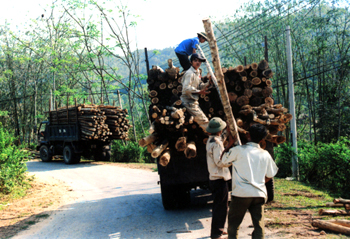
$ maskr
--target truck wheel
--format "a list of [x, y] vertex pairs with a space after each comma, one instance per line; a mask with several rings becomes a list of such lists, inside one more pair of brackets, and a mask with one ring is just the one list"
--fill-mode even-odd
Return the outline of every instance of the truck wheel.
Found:
[[167, 185], [167, 186], [161, 184], [161, 189], [162, 203], [165, 210], [171, 210], [176, 208], [177, 202], [175, 195], [175, 188], [176, 187]]
[[80, 157], [82, 157], [78, 154], [74, 153], [72, 146], [68, 145], [66, 145], [63, 150], [63, 154], [64, 162], [67, 164], [72, 164], [79, 163], [80, 161]]
[[43, 162], [48, 162], [52, 161], [52, 156], [49, 149], [47, 145], [42, 145], [40, 148], [40, 157]]
[[176, 197], [177, 195], [178, 207], [181, 208], [185, 208], [189, 206], [191, 202], [190, 190], [185, 189], [183, 186], [178, 186], [177, 193]]
[[267, 202], [273, 201], [274, 199], [274, 180], [273, 178], [264, 185], [266, 185], [267, 193], [267, 198], [268, 196]]
[[101, 154], [102, 157], [99, 159], [102, 161], [110, 161], [111, 155], [111, 151], [103, 151]]
[[97, 150], [99, 151], [95, 152], [94, 156], [94, 160], [97, 161], [110, 161], [111, 156], [111, 152], [110, 150], [106, 151]]

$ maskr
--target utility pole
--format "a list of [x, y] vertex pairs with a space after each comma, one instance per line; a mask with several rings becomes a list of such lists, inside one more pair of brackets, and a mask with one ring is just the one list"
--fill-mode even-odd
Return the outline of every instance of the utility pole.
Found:
[[264, 42], [265, 51], [265, 59], [268, 63], [268, 49], [267, 36], [264, 37], [265, 43]]
[[147, 48], [143, 49], [145, 50], [145, 57], [146, 67], [147, 69], [146, 68], [147, 72], [147, 76], [149, 76], [149, 66], [148, 55]]
[[51, 103], [49, 107], [50, 109], [48, 110], [52, 110], [52, 106], [53, 104], [54, 106], [54, 102], [52, 96], [52, 91], [50, 88], [50, 102], [52, 102], [52, 104]]
[[121, 98], [119, 90], [117, 90], [118, 99], [119, 103], [120, 109], [123, 109], [122, 106]]
[[292, 56], [291, 41], [290, 30], [290, 26], [287, 26], [286, 30], [287, 40], [286, 50], [287, 52], [287, 56], [288, 78], [288, 85], [290, 113], [291, 113], [293, 117], [291, 121], [290, 122], [291, 126], [291, 130], [292, 146], [293, 147], [295, 151], [292, 158], [292, 169], [293, 177], [297, 180], [299, 180], [299, 171], [297, 153], [297, 139], [296, 120], [295, 107], [294, 94], [293, 73]]

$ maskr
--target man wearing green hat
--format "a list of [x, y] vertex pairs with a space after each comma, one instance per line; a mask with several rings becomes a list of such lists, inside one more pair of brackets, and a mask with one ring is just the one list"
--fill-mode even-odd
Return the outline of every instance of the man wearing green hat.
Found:
[[187, 39], [183, 41], [175, 48], [175, 52], [184, 71], [188, 70], [191, 66], [191, 64], [189, 60], [189, 56], [195, 53], [196, 53], [196, 45], [200, 43], [203, 43], [208, 40], [206, 34], [207, 33], [202, 32], [198, 33], [197, 32], [197, 37]]
[[210, 189], [211, 189], [213, 197], [212, 217], [211, 232], [211, 238], [223, 238], [223, 234], [228, 234], [224, 231], [224, 227], [226, 219], [228, 206], [228, 181], [232, 178], [228, 167], [223, 167], [220, 159], [222, 152], [223, 154], [224, 148], [223, 143], [221, 135], [226, 126], [226, 124], [221, 118], [215, 117], [210, 120], [208, 125], [206, 129], [207, 133], [210, 135], [206, 145], [207, 155], [207, 165], [208, 165]]

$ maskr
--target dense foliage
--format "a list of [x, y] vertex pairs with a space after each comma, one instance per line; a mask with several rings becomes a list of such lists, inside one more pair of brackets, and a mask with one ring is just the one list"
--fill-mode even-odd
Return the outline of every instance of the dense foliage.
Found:
[[20, 149], [15, 143], [17, 141], [13, 134], [5, 129], [0, 122], [0, 194], [7, 194], [12, 192], [15, 188], [27, 185], [26, 184], [26, 173], [27, 168], [25, 163], [28, 156], [28, 153]]
[[[300, 180], [309, 183], [314, 186], [327, 190], [334, 195], [346, 198], [350, 198], [350, 184], [348, 183], [350, 180], [350, 139], [341, 137], [339, 141], [332, 143], [326, 143], [318, 142], [315, 146], [312, 142], [306, 141], [299, 141], [298, 148], [298, 155], [300, 175]], [[276, 148], [276, 162], [279, 168], [279, 172], [277, 176], [282, 177], [292, 176], [291, 163], [291, 158], [293, 151], [289, 144], [284, 144]]]
[[112, 151], [111, 149], [112, 154], [111, 161], [116, 162], [126, 162], [147, 163], [154, 163], [155, 161], [150, 155], [147, 151], [147, 149], [139, 146], [137, 142], [132, 142], [132, 141], [125, 143], [124, 142], [119, 140], [120, 141], [114, 141], [112, 145]]

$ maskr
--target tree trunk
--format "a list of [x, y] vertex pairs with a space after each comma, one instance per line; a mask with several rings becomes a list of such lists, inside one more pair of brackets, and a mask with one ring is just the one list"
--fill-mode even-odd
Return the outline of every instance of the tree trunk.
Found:
[[[208, 37], [210, 49], [212, 57], [212, 61], [214, 66], [217, 79], [217, 83], [219, 90], [221, 99], [226, 117], [227, 117], [228, 124], [230, 131], [231, 134], [234, 139], [236, 135], [237, 137], [236, 139], [239, 145], [241, 145], [241, 143], [238, 132], [236, 122], [233, 115], [228, 95], [224, 81], [224, 76], [222, 71], [217, 44], [217, 43], [211, 23], [210, 19], [203, 19], [202, 22], [203, 20], [204, 27]], [[244, 66], [243, 69], [244, 71]]]

